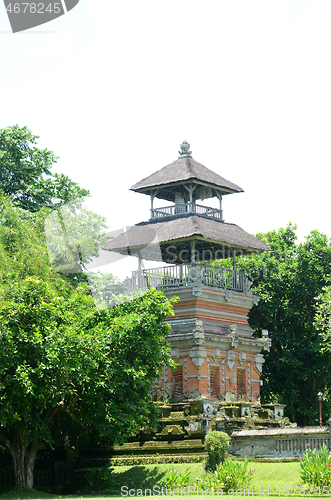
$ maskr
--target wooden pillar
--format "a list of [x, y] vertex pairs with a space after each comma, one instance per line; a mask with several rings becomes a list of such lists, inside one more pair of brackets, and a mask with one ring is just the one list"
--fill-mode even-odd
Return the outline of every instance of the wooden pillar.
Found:
[[183, 264], [179, 264], [179, 276], [180, 284], [184, 283], [183, 282]]
[[195, 186], [192, 184], [191, 184], [188, 186], [184, 184], [185, 189], [188, 191], [189, 195], [189, 208], [190, 206], [189, 212], [194, 212], [193, 207], [193, 202], [194, 204], [193, 197], [193, 193], [197, 186]]
[[151, 218], [153, 218], [153, 207], [154, 193], [152, 193], [150, 197], [151, 199]]
[[223, 215], [222, 200], [222, 194], [216, 192], [216, 196], [218, 197], [219, 201], [220, 213], [220, 217], [222, 221], [223, 219]]
[[232, 285], [235, 290], [237, 286], [237, 282], [236, 265], [236, 251], [233, 247], [233, 264], [232, 281]]
[[195, 240], [191, 240], [191, 262], [194, 266], [195, 264]]
[[140, 271], [140, 273], [143, 267], [142, 262], [141, 252], [139, 250], [138, 253], [138, 271]]

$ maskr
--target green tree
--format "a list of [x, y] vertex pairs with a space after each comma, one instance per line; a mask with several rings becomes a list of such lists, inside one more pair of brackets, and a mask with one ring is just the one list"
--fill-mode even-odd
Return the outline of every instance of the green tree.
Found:
[[61, 281], [63, 284], [63, 276], [55, 272], [50, 265], [44, 238], [43, 229], [43, 224], [44, 218], [48, 216], [50, 210], [44, 209], [42, 211], [32, 214], [22, 209], [13, 206], [11, 202], [0, 195], [0, 289], [6, 286], [12, 286], [13, 283], [30, 276], [37, 276], [45, 280], [49, 280], [55, 283]]
[[[322, 289], [321, 293], [316, 297], [316, 309], [314, 325], [320, 337], [322, 353], [326, 356], [327, 361], [330, 359], [331, 347], [331, 284]], [[324, 421], [329, 419], [331, 416], [327, 411], [329, 409], [331, 398], [331, 389], [330, 384], [326, 384], [318, 389], [324, 392], [323, 397], [324, 403], [322, 407], [324, 415]], [[328, 370], [329, 368], [327, 362], [324, 369]]]
[[152, 384], [157, 376], [162, 365], [171, 363], [168, 346], [164, 340], [169, 330], [164, 318], [172, 314], [171, 304], [162, 293], [152, 290], [141, 296], [111, 309], [96, 311], [93, 300], [84, 287], [79, 287], [68, 297], [61, 296], [46, 282], [28, 277], [6, 291], [0, 298], [0, 442], [6, 446], [13, 458], [15, 471], [16, 485], [21, 488], [33, 487], [33, 468], [38, 449], [46, 444], [52, 445], [52, 428], [57, 415], [65, 414], [99, 436], [121, 443], [142, 424], [155, 425], [156, 410], [149, 396]]
[[[0, 287], [14, 280], [22, 279], [28, 276], [38, 276], [44, 279], [53, 280], [55, 285], [64, 280], [74, 287], [88, 282], [84, 267], [93, 257], [98, 255], [99, 250], [106, 240], [104, 232], [106, 225], [105, 218], [87, 210], [81, 201], [72, 202], [54, 210], [44, 207], [37, 212], [30, 212], [13, 205], [10, 200], [0, 194], [0, 253], [2, 257], [0, 261]], [[110, 284], [116, 282], [114, 277], [107, 275], [102, 278]]]
[[329, 352], [331, 349], [331, 285], [323, 288], [321, 292], [316, 299], [316, 306], [315, 321], [314, 323], [321, 337], [322, 341], [322, 349]]
[[292, 421], [302, 425], [314, 425], [318, 420], [318, 411], [317, 394], [319, 390], [325, 391], [331, 385], [330, 357], [322, 348], [321, 338], [315, 325], [316, 297], [321, 293], [322, 288], [330, 284], [331, 246], [327, 237], [317, 231], [312, 231], [303, 243], [297, 244], [295, 231], [297, 227], [290, 224], [284, 229], [256, 235], [271, 247], [271, 252], [237, 258], [237, 267], [245, 270], [248, 277], [253, 282], [252, 290], [260, 299], [259, 303], [250, 310], [249, 323], [259, 337], [262, 329], [268, 329], [272, 344], [270, 352], [265, 353], [265, 362], [262, 373], [263, 385], [261, 389], [261, 399], [265, 402], [277, 401], [286, 404], [286, 414]]
[[51, 169], [58, 159], [53, 152], [46, 149], [40, 149], [36, 147], [38, 136], [33, 135], [27, 127], [21, 127], [16, 125], [0, 130], [0, 190], [12, 200], [14, 204], [26, 210], [34, 212], [45, 206], [51, 207], [58, 206], [89, 195], [89, 191], [84, 189], [63, 174], [52, 174]]

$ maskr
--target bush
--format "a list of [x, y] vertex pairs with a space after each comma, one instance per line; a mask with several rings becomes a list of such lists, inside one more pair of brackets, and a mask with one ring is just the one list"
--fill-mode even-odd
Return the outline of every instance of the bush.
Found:
[[236, 490], [248, 484], [253, 474], [252, 468], [248, 467], [249, 463], [247, 459], [243, 462], [234, 461], [230, 459], [225, 459], [222, 465], [217, 465], [215, 473], [218, 482], [223, 485], [223, 490], [227, 491], [230, 489]]
[[208, 454], [206, 465], [206, 469], [210, 471], [215, 471], [217, 465], [221, 464], [225, 459], [226, 453], [229, 446], [230, 441], [230, 437], [226, 433], [218, 431], [213, 431], [206, 435], [205, 442], [205, 449]]
[[106, 466], [104, 467], [91, 469], [88, 473], [87, 478], [88, 488], [95, 492], [102, 491], [109, 488], [113, 486], [117, 486], [117, 484], [114, 485], [112, 480], [111, 473], [113, 469]]
[[213, 472], [206, 472], [201, 478], [197, 478], [196, 487], [204, 490], [214, 488], [215, 490], [222, 489], [225, 493], [232, 489], [235, 491], [248, 484], [253, 474], [252, 468], [247, 467], [249, 463], [246, 458], [244, 462], [238, 462], [228, 458], [221, 464], [216, 466], [216, 470]]
[[187, 486], [189, 483], [190, 475], [190, 471], [189, 469], [183, 473], [173, 467], [173, 468], [167, 471], [165, 477], [163, 481], [164, 486], [168, 489], [172, 489], [177, 488], [182, 486], [183, 487]]
[[316, 486], [327, 486], [331, 485], [331, 454], [325, 444], [323, 444], [320, 450], [314, 449], [313, 451], [309, 450], [304, 454], [302, 459], [300, 462], [300, 477], [304, 484]]

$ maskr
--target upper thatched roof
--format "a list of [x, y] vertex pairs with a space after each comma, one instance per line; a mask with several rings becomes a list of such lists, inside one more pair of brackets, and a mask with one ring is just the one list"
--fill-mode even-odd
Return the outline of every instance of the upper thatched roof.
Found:
[[[231, 224], [196, 215], [189, 214], [160, 221], [143, 222], [132, 227], [125, 233], [112, 240], [105, 246], [106, 250], [114, 251], [126, 255], [136, 255], [140, 254], [143, 259], [175, 263], [186, 262], [191, 240], [195, 240], [195, 248], [198, 253], [196, 260], [211, 260], [229, 257], [226, 248], [239, 249], [238, 254], [270, 250], [268, 245], [251, 235], [235, 224]], [[184, 250], [186, 251], [180, 258], [180, 253]]]
[[244, 191], [237, 185], [225, 179], [216, 173], [199, 163], [190, 156], [186, 156], [177, 159], [177, 160], [138, 182], [130, 189], [134, 191], [149, 194], [158, 189], [157, 197], [171, 201], [175, 201], [175, 193], [178, 189], [179, 184], [190, 182], [209, 188], [210, 194], [206, 196], [206, 189], [204, 189], [204, 194], [201, 198], [197, 189], [196, 192], [196, 199], [202, 199], [216, 196], [215, 192], [222, 194], [227, 194]]

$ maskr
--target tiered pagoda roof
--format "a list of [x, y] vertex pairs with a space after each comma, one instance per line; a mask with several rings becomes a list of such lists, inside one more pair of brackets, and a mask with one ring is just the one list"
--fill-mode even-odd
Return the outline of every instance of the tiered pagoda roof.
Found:
[[174, 254], [178, 255], [187, 248], [189, 240], [195, 240], [195, 250], [200, 258], [196, 260], [214, 260], [229, 257], [228, 248], [240, 250], [236, 253], [249, 253], [270, 250], [268, 245], [246, 232], [237, 225], [214, 220], [210, 218], [193, 214], [184, 214], [179, 216], [172, 217], [162, 221], [156, 220], [137, 224], [124, 233], [108, 243], [105, 248], [126, 255], [138, 255], [139, 251], [143, 259], [179, 264], [187, 261], [188, 254], [182, 253], [182, 258], [175, 259]]
[[[175, 193], [182, 184], [186, 184], [190, 182], [196, 185], [195, 194], [195, 199], [204, 199], [214, 197], [219, 193], [224, 194], [222, 195], [240, 192], [244, 192], [242, 188], [220, 176], [195, 160], [190, 156], [181, 157], [140, 181], [130, 188], [131, 190], [150, 195], [157, 190], [157, 197], [173, 202], [175, 201]], [[202, 196], [208, 194], [210, 196]]]
[[[229, 257], [225, 249], [240, 250], [236, 253], [249, 253], [270, 250], [268, 245], [246, 232], [237, 225], [223, 222], [222, 195], [243, 192], [242, 188], [210, 170], [192, 158], [188, 143], [184, 141], [181, 146], [180, 158], [135, 184], [131, 190], [151, 196], [152, 205], [151, 212], [151, 220], [137, 224], [124, 233], [108, 243], [105, 249], [127, 255], [137, 255], [141, 258], [145, 259], [179, 264], [187, 262], [187, 249], [195, 253], [195, 261], [212, 260]], [[196, 204], [196, 200], [201, 200], [216, 197], [220, 200], [220, 209], [211, 208]], [[153, 208], [153, 201], [155, 197], [176, 203], [171, 207]]]

